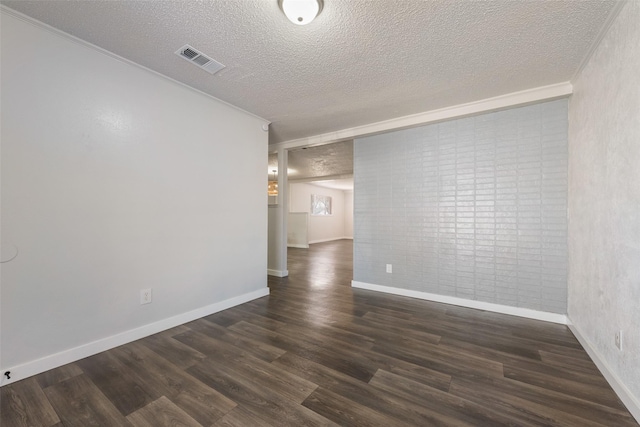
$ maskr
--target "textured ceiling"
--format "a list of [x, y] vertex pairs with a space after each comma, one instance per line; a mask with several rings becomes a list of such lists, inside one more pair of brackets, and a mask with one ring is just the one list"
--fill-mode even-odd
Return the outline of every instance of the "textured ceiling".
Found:
[[[416, 0], [325, 0], [324, 9], [315, 21], [306, 26], [297, 26], [289, 22], [280, 11], [276, 0], [154, 1], [1, 1], [4, 5], [271, 121], [270, 143], [301, 138], [569, 80], [576, 71], [614, 6], [614, 1], [521, 1], [501, 0], [484, 2], [449, 0], [430, 1]], [[225, 69], [213, 76], [174, 55], [175, 50], [188, 43], [225, 65]]]
[[[347, 140], [342, 142], [319, 146], [293, 150], [289, 151], [288, 164], [289, 173], [288, 174], [290, 180], [299, 180], [310, 181], [314, 179], [343, 178], [347, 175], [353, 175], [353, 140]], [[269, 156], [269, 164], [268, 171], [271, 175], [274, 169], [278, 169], [276, 153]]]

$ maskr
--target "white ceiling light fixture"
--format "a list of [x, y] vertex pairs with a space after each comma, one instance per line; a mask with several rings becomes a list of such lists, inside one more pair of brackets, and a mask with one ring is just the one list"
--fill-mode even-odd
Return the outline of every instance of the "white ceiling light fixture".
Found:
[[273, 171], [273, 180], [268, 181], [268, 195], [271, 196], [277, 196], [278, 194], [278, 187], [277, 174], [276, 176], [277, 171], [275, 168]]
[[323, 7], [323, 0], [278, 0], [279, 6], [290, 21], [298, 25], [305, 25], [311, 22], [321, 11]]

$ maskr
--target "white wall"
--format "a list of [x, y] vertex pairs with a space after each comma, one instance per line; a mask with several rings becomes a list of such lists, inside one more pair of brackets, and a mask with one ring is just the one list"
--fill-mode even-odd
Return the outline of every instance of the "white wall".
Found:
[[288, 214], [287, 233], [287, 247], [307, 248], [309, 247], [308, 238], [308, 230], [309, 232], [308, 222], [309, 214], [306, 212], [291, 212]]
[[324, 241], [335, 240], [350, 237], [345, 234], [345, 199], [344, 191], [322, 187], [306, 183], [291, 183], [289, 187], [290, 195], [290, 199], [289, 212], [310, 212], [310, 202], [312, 194], [328, 196], [332, 197], [332, 204], [333, 214], [329, 216], [319, 216], [309, 215], [309, 222], [308, 239], [311, 244]]
[[[632, 396], [624, 402], [640, 420], [640, 169], [640, 25], [640, 2], [633, 1], [626, 4], [587, 64], [574, 81], [574, 94], [571, 98], [569, 112], [569, 299], [568, 312], [575, 329], [608, 370], [625, 386]], [[614, 345], [614, 333], [622, 329], [623, 344], [621, 351]]]
[[279, 277], [284, 277], [288, 275], [288, 271], [286, 269], [286, 256], [282, 253], [281, 246], [285, 244], [282, 240], [282, 219], [283, 211], [278, 204], [272, 204], [268, 206], [268, 248], [267, 252], [268, 256], [267, 270], [267, 274]]
[[345, 208], [344, 215], [344, 236], [348, 238], [353, 238], [353, 206], [354, 206], [353, 202], [354, 192], [352, 191], [344, 191], [344, 204]]
[[[197, 92], [3, 11], [1, 58], [2, 241], [4, 248], [19, 247], [19, 257], [2, 265], [1, 314], [1, 371], [14, 366], [14, 380], [28, 371], [31, 361], [50, 358], [54, 353], [68, 351], [49, 360], [66, 361], [79, 346], [118, 335], [170, 319], [235, 298], [266, 293], [267, 199], [264, 182], [264, 166], [267, 162], [267, 134], [260, 129], [264, 121]], [[140, 289], [153, 287], [153, 303], [139, 305]]]

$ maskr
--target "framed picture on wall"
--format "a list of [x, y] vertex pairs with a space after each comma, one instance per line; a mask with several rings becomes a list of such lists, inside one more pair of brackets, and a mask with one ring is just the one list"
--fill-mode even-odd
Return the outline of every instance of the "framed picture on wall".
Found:
[[327, 215], [332, 215], [332, 199], [330, 196], [326, 196], [313, 194], [311, 196], [311, 209], [310, 211], [311, 215], [316, 215], [320, 216]]

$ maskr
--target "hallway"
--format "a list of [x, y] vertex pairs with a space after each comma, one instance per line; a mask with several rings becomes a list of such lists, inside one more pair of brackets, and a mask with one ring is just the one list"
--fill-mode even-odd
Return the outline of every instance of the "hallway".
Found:
[[296, 286], [310, 286], [312, 290], [324, 285], [337, 291], [345, 286], [350, 288], [353, 269], [353, 240], [345, 240], [347, 239], [309, 245], [309, 249], [288, 248], [288, 268], [289, 274], [288, 278], [280, 278], [269, 275], [269, 286], [272, 292], [277, 289], [277, 285], [281, 285], [290, 283]]

